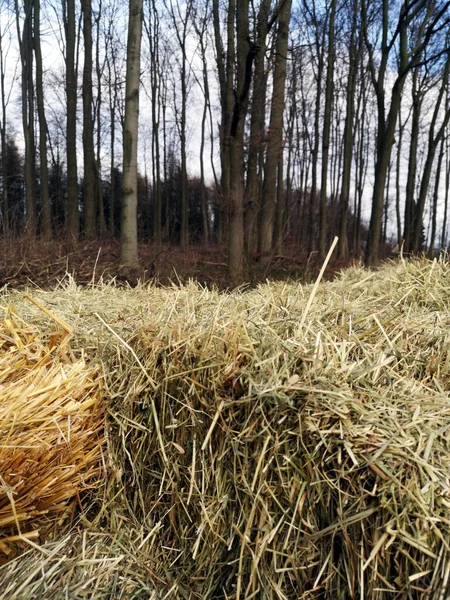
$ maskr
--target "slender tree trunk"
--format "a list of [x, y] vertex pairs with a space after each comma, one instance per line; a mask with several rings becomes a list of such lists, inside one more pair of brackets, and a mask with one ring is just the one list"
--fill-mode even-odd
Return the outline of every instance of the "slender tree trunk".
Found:
[[325, 256], [326, 252], [327, 210], [327, 191], [328, 169], [328, 163], [330, 139], [330, 131], [333, 105], [334, 85], [334, 72], [335, 50], [334, 44], [335, 30], [336, 0], [331, 0], [331, 4], [329, 20], [328, 37], [327, 69], [326, 73], [324, 117], [322, 137], [321, 179], [320, 200], [319, 250], [319, 255], [322, 260]]
[[402, 228], [400, 208], [400, 203], [401, 193], [400, 189], [401, 175], [401, 153], [403, 137], [403, 133], [404, 127], [402, 121], [401, 109], [400, 107], [399, 116], [399, 129], [397, 149], [396, 164], [396, 211], [397, 233], [397, 244], [399, 251], [402, 243]]
[[403, 241], [404, 239], [404, 251], [408, 253], [412, 251], [412, 238], [414, 222], [415, 204], [414, 198], [416, 185], [417, 159], [421, 113], [423, 98], [423, 91], [418, 88], [418, 83], [419, 73], [417, 70], [413, 73], [412, 90], [412, 95], [413, 99], [412, 108], [412, 118], [410, 140], [410, 147], [408, 163], [408, 171], [406, 184], [405, 203]]
[[120, 260], [122, 273], [128, 275], [139, 266], [137, 239], [137, 157], [138, 135], [139, 95], [140, 69], [140, 54], [142, 31], [143, 0], [130, 0], [129, 9], [126, 80], [124, 133], [123, 142], [124, 149], [121, 212], [121, 221]]
[[[107, 54], [106, 61], [108, 76], [108, 97], [110, 121], [110, 165], [109, 169], [110, 173], [110, 190], [109, 205], [108, 224], [110, 233], [114, 238], [115, 232], [115, 206], [116, 200], [115, 195], [115, 136], [116, 124], [117, 96], [117, 81], [113, 81], [112, 67], [111, 62], [114, 59]], [[108, 50], [114, 53], [112, 37], [109, 41], [110, 41], [111, 46]]]
[[200, 47], [200, 55], [202, 63], [203, 95], [203, 107], [201, 123], [200, 162], [200, 184], [202, 228], [202, 245], [205, 249], [209, 244], [209, 222], [207, 202], [207, 193], [205, 179], [204, 156], [204, 152], [206, 133], [206, 123], [210, 106], [209, 93], [208, 68], [206, 40], [206, 35], [208, 24], [208, 18], [209, 0], [206, 0], [203, 17], [200, 26], [194, 19], [194, 24]]
[[221, 204], [217, 216], [219, 220], [218, 228], [218, 239], [219, 245], [228, 233], [229, 224], [228, 203], [231, 183], [230, 164], [229, 136], [234, 97], [233, 86], [233, 80], [235, 61], [235, 34], [236, 0], [228, 0], [227, 27], [227, 44], [225, 50], [223, 46], [220, 29], [220, 23], [219, 0], [213, 0], [212, 4], [213, 10], [213, 17], [214, 35], [219, 84], [221, 109], [220, 138], [221, 180]]
[[268, 16], [272, 0], [263, 0], [259, 9], [257, 23], [257, 43], [261, 49], [255, 61], [251, 107], [250, 128], [247, 167], [247, 176], [244, 201], [245, 207], [244, 213], [246, 250], [249, 254], [256, 252], [258, 245], [258, 234], [257, 229], [259, 212], [261, 205], [261, 181], [260, 165], [264, 160], [264, 147], [263, 143], [265, 119], [265, 110], [267, 83], [267, 78], [265, 67], [266, 40], [268, 31]]
[[154, 210], [153, 227], [153, 237], [156, 245], [160, 246], [162, 242], [162, 205], [161, 172], [160, 143], [159, 135], [160, 121], [160, 56], [159, 51], [160, 35], [159, 16], [155, 1], [153, 0], [150, 3], [148, 22], [146, 26], [148, 40], [150, 53], [150, 72], [151, 94], [152, 130], [152, 161], [153, 183]]
[[82, 95], [83, 97], [83, 146], [84, 168], [84, 231], [87, 239], [93, 239], [96, 233], [96, 185], [95, 158], [93, 136], [92, 95], [92, 67], [93, 63], [92, 40], [92, 9], [91, 0], [82, 0], [83, 20], [84, 52], [83, 87]]
[[323, 49], [320, 49], [318, 59], [317, 88], [314, 123], [314, 145], [311, 152], [312, 169], [311, 176], [310, 201], [309, 206], [309, 230], [308, 234], [309, 238], [308, 244], [309, 252], [315, 251], [317, 246], [316, 233], [316, 227], [317, 187], [317, 176], [318, 160], [320, 144], [320, 117], [321, 107], [322, 85], [322, 80], [324, 64], [323, 57]]
[[[229, 159], [230, 168], [229, 217], [228, 268], [231, 280], [234, 285], [239, 285], [247, 280], [247, 267], [244, 248], [244, 194], [245, 190], [244, 179], [245, 160], [244, 147], [244, 130], [253, 61], [257, 53], [255, 48], [253, 54], [249, 42], [249, 29], [248, 16], [249, 0], [239, 0], [236, 9], [236, 42], [237, 48], [236, 61], [236, 88], [234, 94], [235, 98], [230, 128]], [[234, 0], [229, 2], [229, 11], [234, 5]]]
[[436, 172], [434, 189], [433, 193], [432, 212], [432, 225], [430, 241], [429, 246], [429, 253], [432, 257], [434, 250], [437, 227], [437, 219], [438, 205], [439, 189], [441, 177], [441, 172], [443, 159], [445, 152], [445, 138], [446, 137], [442, 136], [440, 144], [440, 149], [436, 168]]
[[96, 205], [98, 216], [98, 223], [100, 238], [105, 235], [106, 229], [102, 183], [101, 172], [101, 144], [102, 122], [101, 118], [102, 96], [102, 82], [103, 68], [100, 62], [101, 55], [100, 44], [100, 23], [103, 18], [102, 9], [102, 0], [98, 1], [98, 10], [95, 18], [96, 28], [96, 55], [95, 59], [97, 86], [96, 117], [96, 147], [95, 170], [95, 193]]
[[349, 253], [348, 240], [348, 213], [350, 194], [350, 188], [354, 138], [354, 119], [355, 99], [357, 71], [362, 49], [361, 39], [359, 36], [358, 47], [356, 42], [357, 28], [357, 6], [355, 2], [349, 50], [349, 68], [346, 95], [346, 112], [343, 135], [344, 153], [343, 159], [342, 182], [339, 210], [339, 232], [338, 255], [340, 259], [347, 259]]
[[34, 46], [36, 61], [36, 93], [39, 127], [40, 174], [40, 193], [42, 209], [42, 236], [45, 241], [49, 241], [52, 236], [51, 209], [48, 182], [47, 140], [47, 126], [44, 107], [43, 80], [42, 58], [40, 34], [40, 0], [33, 0], [34, 4]]
[[21, 81], [22, 103], [22, 121], [25, 145], [25, 192], [26, 196], [25, 213], [25, 232], [28, 237], [34, 237], [36, 233], [36, 204], [35, 181], [36, 176], [35, 167], [34, 97], [33, 72], [33, 0], [24, 0], [24, 9], [25, 13], [22, 32], [20, 30], [20, 16], [18, 0], [15, 0], [16, 22], [19, 45], [22, 77]]
[[63, 4], [66, 41], [66, 88], [67, 110], [66, 134], [67, 152], [67, 206], [66, 229], [67, 237], [71, 243], [77, 243], [79, 231], [78, 179], [77, 172], [76, 116], [77, 96], [77, 78], [75, 66], [76, 29], [75, 14], [75, 0], [64, 0]]
[[7, 179], [7, 153], [6, 132], [7, 102], [5, 82], [5, 73], [4, 52], [3, 39], [4, 33], [2, 29], [2, 25], [0, 22], [0, 86], [1, 108], [1, 126], [0, 130], [1, 142], [1, 171], [2, 175], [1, 179], [2, 183], [2, 205], [1, 212], [2, 216], [3, 234], [6, 239], [8, 239], [10, 230], [10, 222]]
[[260, 222], [259, 248], [262, 263], [267, 265], [272, 248], [275, 213], [277, 178], [277, 171], [278, 165], [282, 159], [283, 147], [283, 120], [285, 101], [286, 66], [291, 8], [291, 0], [284, 0], [278, 16], [278, 25], [275, 50], [275, 64], [273, 78], [273, 86], [269, 130], [267, 137], [267, 148]]
[[443, 222], [442, 226], [441, 237], [441, 248], [445, 249], [447, 244], [447, 231], [448, 209], [449, 204], [450, 182], [450, 139], [447, 131], [445, 147], [445, 156], [446, 158], [445, 163], [446, 167], [445, 178], [445, 184], [444, 207]]
[[275, 216], [273, 243], [274, 253], [280, 256], [283, 252], [283, 243], [286, 220], [286, 211], [287, 207], [286, 196], [284, 188], [284, 170], [283, 157], [281, 156], [279, 160], [277, 171], [277, 180]]

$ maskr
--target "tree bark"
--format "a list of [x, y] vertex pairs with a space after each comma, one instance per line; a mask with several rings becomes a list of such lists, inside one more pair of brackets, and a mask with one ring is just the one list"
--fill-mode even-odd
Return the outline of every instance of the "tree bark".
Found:
[[125, 103], [125, 115], [123, 139], [123, 176], [122, 183], [120, 255], [121, 271], [126, 275], [130, 275], [135, 269], [139, 268], [139, 264], [137, 240], [137, 160], [140, 70], [140, 56], [142, 29], [143, 0], [130, 0], [129, 9]]
[[349, 253], [348, 236], [348, 213], [350, 194], [351, 171], [352, 165], [354, 138], [354, 116], [355, 102], [356, 82], [358, 70], [358, 65], [362, 50], [362, 42], [360, 33], [357, 41], [357, 3], [355, 2], [353, 6], [353, 16], [349, 47], [349, 68], [346, 93], [346, 112], [343, 136], [344, 151], [342, 177], [342, 184], [340, 197], [339, 214], [339, 232], [338, 255], [340, 259], [347, 259]]
[[250, 114], [250, 129], [248, 147], [247, 172], [244, 205], [245, 239], [247, 254], [256, 252], [258, 245], [258, 233], [257, 229], [259, 212], [261, 207], [262, 179], [261, 166], [264, 162], [264, 144], [265, 106], [266, 101], [267, 79], [265, 64], [265, 57], [269, 20], [269, 13], [272, 0], [263, 0], [258, 11], [257, 26], [257, 45], [261, 48], [255, 60], [255, 64], [253, 80], [253, 88]]
[[2, 231], [5, 238], [8, 239], [10, 230], [10, 220], [8, 194], [7, 167], [7, 148], [6, 131], [7, 109], [7, 97], [5, 83], [5, 74], [4, 51], [3, 41], [4, 37], [4, 31], [0, 22], [0, 86], [1, 108], [1, 125], [0, 129], [1, 143], [1, 159], [2, 203], [1, 211], [2, 221]]
[[275, 213], [278, 163], [282, 160], [283, 146], [283, 120], [285, 100], [286, 63], [287, 57], [289, 30], [289, 24], [292, 4], [291, 0], [284, 0], [278, 16], [278, 25], [275, 50], [275, 64], [273, 78], [273, 87], [269, 128], [267, 136], [267, 148], [260, 221], [259, 250], [263, 264], [267, 264], [270, 259], [273, 240]]
[[330, 139], [330, 132], [333, 102], [334, 88], [334, 72], [335, 50], [334, 44], [335, 30], [336, 0], [331, 0], [331, 4], [329, 20], [328, 35], [327, 67], [325, 89], [325, 102], [322, 141], [321, 176], [320, 203], [319, 247], [319, 256], [321, 259], [325, 258], [326, 251], [327, 211], [327, 191], [328, 169], [328, 163]]
[[24, 0], [24, 7], [25, 13], [22, 33], [20, 29], [20, 16], [18, 0], [15, 0], [16, 23], [20, 54], [22, 79], [21, 80], [22, 104], [22, 121], [25, 145], [25, 192], [26, 196], [25, 211], [25, 232], [28, 237], [34, 237], [36, 233], [36, 196], [35, 183], [36, 175], [35, 164], [34, 97], [33, 66], [33, 0]]
[[40, 194], [42, 209], [42, 236], [45, 241], [49, 241], [52, 237], [51, 207], [49, 194], [48, 171], [47, 148], [47, 124], [45, 115], [43, 85], [43, 71], [40, 32], [40, 0], [33, 0], [34, 4], [34, 45], [36, 61], [36, 93], [39, 127], [40, 176]]
[[412, 83], [412, 118], [410, 138], [410, 144], [408, 164], [408, 171], [406, 184], [405, 201], [403, 242], [404, 244], [404, 251], [408, 253], [412, 251], [412, 238], [414, 222], [415, 204], [414, 198], [416, 186], [417, 160], [417, 154], [419, 139], [419, 135], [421, 112], [423, 101], [423, 91], [419, 85], [419, 73], [416, 69], [413, 74]]
[[78, 182], [77, 169], [76, 119], [77, 95], [77, 76], [75, 66], [76, 25], [75, 20], [75, 0], [64, 0], [63, 6], [64, 14], [64, 21], [66, 41], [66, 57], [65, 61], [66, 71], [66, 92], [67, 106], [66, 137], [67, 175], [67, 202], [66, 233], [70, 243], [76, 244], [78, 240], [79, 230]]
[[82, 0], [83, 20], [84, 52], [83, 85], [82, 93], [83, 99], [83, 147], [84, 169], [84, 231], [86, 239], [94, 239], [96, 232], [96, 174], [94, 144], [93, 137], [94, 131], [93, 126], [92, 103], [93, 94], [92, 91], [92, 67], [93, 63], [92, 40], [92, 7], [91, 0]]

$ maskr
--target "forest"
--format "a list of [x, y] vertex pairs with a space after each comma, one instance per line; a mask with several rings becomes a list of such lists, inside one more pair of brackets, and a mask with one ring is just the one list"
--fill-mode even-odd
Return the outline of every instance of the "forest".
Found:
[[[450, 3], [439, 0], [190, 0], [131, 0], [129, 4], [114, 0], [2, 0], [0, 16], [0, 121], [1, 151], [0, 180], [0, 225], [2, 239], [10, 246], [24, 240], [64, 242], [66, 248], [98, 240], [120, 240], [120, 269], [139, 268], [138, 243], [158, 248], [178, 247], [185, 253], [190, 247], [206, 253], [213, 247], [223, 249], [230, 280], [234, 285], [247, 281], [252, 263], [267, 265], [276, 257], [291, 253], [306, 260], [313, 255], [323, 259], [335, 235], [339, 237], [337, 256], [344, 261], [361, 258], [372, 267], [394, 251], [432, 254], [448, 246], [448, 214], [450, 174]], [[135, 135], [127, 128], [127, 104], [140, 116]], [[126, 148], [131, 138], [136, 145], [134, 163]], [[127, 89], [134, 68], [135, 87]]]
[[450, 39], [450, 0], [0, 0], [0, 600], [63, 599], [121, 600], [450, 600]]

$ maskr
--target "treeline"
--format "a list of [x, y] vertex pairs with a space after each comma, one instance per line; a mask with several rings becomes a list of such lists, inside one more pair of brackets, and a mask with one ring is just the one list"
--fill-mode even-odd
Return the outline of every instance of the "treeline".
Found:
[[[223, 209], [221, 196], [216, 185], [205, 185], [199, 177], [187, 177], [187, 195], [189, 206], [189, 238], [191, 243], [203, 247], [220, 243], [220, 232], [218, 227]], [[20, 237], [25, 231], [26, 197], [24, 171], [25, 158], [12, 138], [6, 138], [5, 175], [1, 180], [1, 194], [5, 190], [8, 201], [8, 211], [3, 211], [0, 226], [0, 235], [11, 240]], [[161, 240], [164, 245], [181, 244], [181, 190], [182, 186], [181, 167], [175, 155], [170, 155], [168, 162], [167, 179], [161, 182], [162, 211], [161, 220]], [[66, 237], [67, 172], [61, 156], [57, 155], [49, 161], [48, 189], [51, 208], [52, 236], [60, 240]], [[116, 167], [108, 178], [101, 178], [102, 215], [96, 214], [96, 220], [104, 226], [98, 234], [99, 239], [105, 236], [120, 236], [120, 203], [122, 180], [122, 171]], [[139, 241], [153, 244], [155, 221], [154, 192], [149, 176], [137, 173], [137, 216]], [[289, 225], [285, 237], [290, 243], [301, 247], [308, 238], [306, 229], [292, 224], [304, 221], [301, 213], [307, 203], [300, 190], [291, 188], [289, 201], [285, 204]], [[43, 237], [42, 200], [40, 194], [39, 175], [37, 171], [36, 178], [36, 236]], [[80, 239], [86, 239], [84, 221], [84, 182], [82, 177], [79, 183]], [[328, 207], [334, 225], [329, 232], [334, 236], [338, 234], [337, 226], [339, 211], [338, 204], [329, 200]], [[356, 221], [350, 209], [348, 216], [350, 238], [356, 225]], [[363, 239], [367, 238], [367, 229], [363, 226]], [[208, 218], [203, 218], [204, 207]]]
[[[265, 263], [282, 251], [287, 239], [323, 257], [335, 233], [339, 235], [338, 253], [342, 259], [363, 254], [368, 265], [376, 264], [390, 243], [412, 253], [448, 245], [448, 199], [450, 179], [450, 2], [439, 0], [405, 0], [391, 3], [378, 0], [134, 0], [126, 5], [118, 0], [25, 0], [2, 5], [0, 40], [1, 204], [2, 233], [43, 237], [66, 236], [68, 240], [118, 234], [124, 191], [121, 181], [125, 111], [125, 70], [130, 61], [130, 39], [127, 35], [128, 14], [142, 15], [139, 151], [136, 192], [138, 236], [157, 244], [227, 244], [229, 272], [235, 283], [247, 278], [247, 256], [257, 256]], [[20, 154], [9, 133], [17, 127], [12, 116], [20, 105], [24, 155], [20, 185], [15, 186], [8, 156]]]

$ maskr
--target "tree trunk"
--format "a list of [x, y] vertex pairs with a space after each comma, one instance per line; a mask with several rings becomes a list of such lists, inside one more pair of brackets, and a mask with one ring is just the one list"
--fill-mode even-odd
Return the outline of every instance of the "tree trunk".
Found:
[[[244, 130], [253, 61], [257, 53], [256, 49], [251, 47], [249, 41], [249, 27], [248, 16], [249, 0], [239, 0], [236, 7], [236, 87], [234, 91], [234, 102], [229, 134], [230, 144], [229, 142], [230, 188], [228, 205], [229, 212], [228, 268], [231, 280], [233, 285], [239, 285], [247, 280], [247, 266], [245, 257], [244, 234], [244, 175], [245, 165], [244, 142]], [[231, 0], [229, 5], [231, 10], [235, 0]]]
[[98, 226], [101, 239], [105, 235], [106, 229], [102, 183], [101, 172], [101, 147], [102, 143], [101, 139], [102, 129], [101, 109], [102, 103], [102, 82], [103, 68], [100, 62], [101, 53], [100, 48], [100, 22], [104, 17], [102, 13], [102, 0], [99, 0], [97, 13], [95, 18], [96, 28], [96, 56], [95, 60], [96, 68], [97, 90], [96, 113], [96, 146], [95, 169], [95, 189], [96, 211], [98, 215]]
[[92, 66], [93, 62], [92, 41], [92, 9], [91, 0], [82, 0], [83, 20], [84, 50], [83, 87], [82, 93], [83, 99], [83, 146], [84, 168], [84, 230], [86, 239], [94, 239], [96, 232], [96, 176], [93, 134], [92, 97]]
[[357, 70], [362, 50], [361, 37], [359, 36], [358, 46], [356, 42], [357, 28], [357, 5], [353, 7], [353, 17], [349, 51], [349, 68], [346, 93], [346, 112], [343, 136], [344, 151], [342, 177], [342, 184], [340, 197], [339, 214], [339, 234], [338, 255], [340, 259], [347, 259], [349, 252], [347, 226], [348, 228], [348, 213], [350, 194], [351, 171], [352, 165], [354, 137], [354, 116]]
[[123, 140], [124, 151], [123, 156], [123, 178], [122, 183], [120, 255], [121, 271], [126, 275], [130, 275], [132, 271], [139, 267], [139, 263], [137, 243], [137, 156], [138, 134], [139, 94], [140, 70], [140, 55], [142, 27], [143, 0], [130, 0], [129, 7], [128, 39], [127, 44], [126, 88], [125, 101], [125, 116]]
[[333, 102], [334, 86], [334, 72], [335, 50], [334, 44], [335, 28], [336, 0], [331, 0], [331, 7], [329, 20], [328, 39], [327, 68], [326, 76], [324, 117], [322, 139], [321, 178], [320, 201], [319, 251], [319, 256], [321, 259], [325, 258], [326, 250], [326, 241], [327, 219], [326, 215], [327, 209], [327, 191], [328, 169], [328, 162], [330, 139], [330, 132]]
[[25, 232], [28, 237], [34, 237], [36, 233], [36, 220], [35, 165], [34, 99], [33, 64], [33, 0], [24, 0], [24, 6], [25, 14], [22, 33], [20, 29], [20, 17], [18, 0], [15, 0], [16, 22], [21, 64], [22, 121], [25, 145], [25, 191], [26, 195], [25, 212]]
[[402, 227], [400, 209], [400, 201], [401, 193], [400, 189], [401, 173], [401, 152], [403, 137], [404, 129], [404, 125], [402, 122], [401, 113], [401, 109], [400, 107], [399, 118], [399, 131], [397, 148], [396, 167], [396, 211], [397, 233], [397, 242], [398, 250], [400, 250], [402, 242]]
[[277, 180], [275, 216], [273, 239], [273, 247], [275, 255], [281, 255], [283, 252], [283, 244], [286, 220], [286, 202], [287, 192], [284, 194], [284, 167], [283, 158], [281, 155], [280, 157], [277, 170]]
[[34, 46], [36, 61], [36, 92], [39, 126], [39, 141], [40, 163], [40, 193], [42, 209], [42, 236], [45, 241], [49, 241], [52, 237], [51, 209], [50, 202], [48, 182], [47, 140], [47, 126], [44, 107], [43, 80], [42, 58], [40, 34], [40, 0], [33, 0], [34, 4]]
[[449, 204], [450, 182], [450, 146], [448, 133], [447, 132], [445, 147], [445, 155], [446, 159], [445, 163], [446, 167], [445, 178], [444, 212], [443, 217], [443, 221], [441, 235], [441, 248], [446, 250], [447, 240], [447, 231], [448, 209]]
[[273, 78], [273, 86], [269, 130], [267, 136], [267, 148], [262, 200], [260, 222], [259, 247], [262, 263], [266, 265], [270, 258], [273, 236], [275, 213], [277, 178], [277, 166], [282, 159], [283, 147], [283, 120], [285, 100], [286, 63], [287, 57], [290, 15], [292, 0], [284, 0], [278, 16], [278, 26], [275, 51], [275, 64]]
[[227, 46], [224, 50], [220, 30], [220, 23], [219, 0], [213, 0], [213, 20], [217, 67], [218, 71], [220, 98], [221, 109], [220, 138], [221, 182], [221, 204], [217, 215], [219, 223], [217, 228], [219, 245], [228, 234], [229, 224], [229, 218], [228, 203], [231, 183], [230, 162], [230, 140], [229, 136], [231, 120], [233, 109], [233, 80], [235, 64], [235, 34], [236, 0], [228, 0], [227, 27]]
[[0, 86], [1, 108], [1, 125], [0, 129], [1, 143], [1, 152], [2, 162], [1, 166], [2, 196], [2, 205], [1, 209], [2, 221], [2, 228], [3, 236], [8, 240], [10, 229], [10, 222], [7, 179], [7, 154], [6, 131], [7, 99], [5, 84], [5, 75], [4, 52], [3, 41], [4, 31], [0, 22]]
[[437, 225], [438, 200], [439, 194], [439, 190], [441, 175], [442, 164], [445, 151], [445, 138], [446, 137], [442, 136], [441, 141], [441, 145], [436, 168], [436, 172], [434, 189], [433, 193], [432, 214], [432, 225], [430, 241], [429, 246], [429, 253], [431, 257], [434, 252], [435, 241], [436, 237]]
[[417, 70], [413, 73], [412, 90], [412, 118], [410, 138], [410, 146], [408, 164], [408, 171], [406, 184], [404, 222], [404, 231], [403, 235], [404, 251], [408, 253], [412, 251], [412, 238], [414, 222], [415, 204], [414, 196], [416, 184], [417, 162], [417, 153], [418, 147], [421, 112], [423, 97], [423, 91], [418, 88], [418, 81], [419, 73]]
[[259, 212], [261, 205], [261, 175], [259, 167], [264, 160], [264, 146], [263, 141], [264, 135], [267, 77], [265, 66], [266, 39], [268, 32], [268, 15], [272, 0], [263, 0], [259, 9], [257, 23], [257, 44], [261, 49], [256, 58], [253, 80], [253, 90], [252, 94], [247, 166], [247, 175], [244, 204], [245, 236], [246, 250], [249, 255], [257, 251], [258, 244], [258, 234], [257, 229]]
[[74, 243], [78, 242], [79, 226], [78, 186], [77, 167], [76, 121], [77, 91], [77, 78], [75, 66], [75, 50], [76, 38], [75, 29], [76, 25], [75, 20], [75, 0], [65, 0], [63, 4], [66, 42], [66, 88], [67, 110], [66, 132], [67, 156], [67, 206], [66, 231], [69, 242]]

